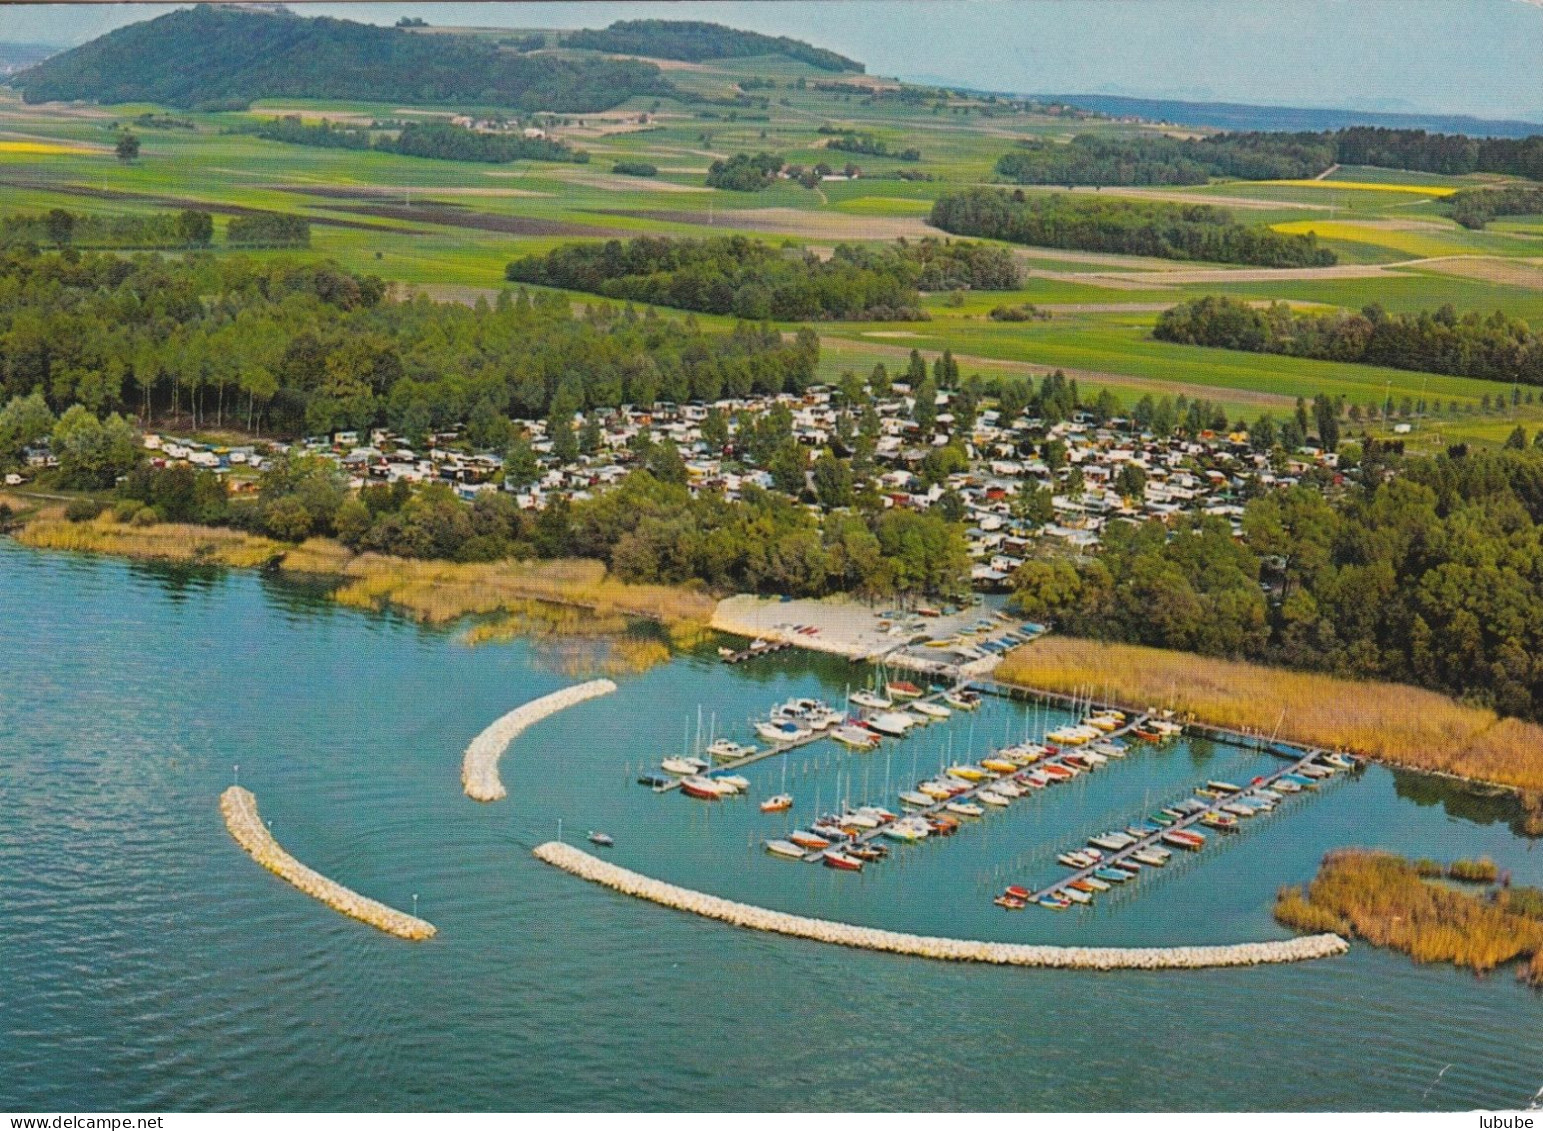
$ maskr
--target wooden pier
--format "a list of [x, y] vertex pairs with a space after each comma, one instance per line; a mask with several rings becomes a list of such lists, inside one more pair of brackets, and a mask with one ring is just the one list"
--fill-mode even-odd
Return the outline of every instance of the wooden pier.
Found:
[[760, 647], [752, 647], [732, 652], [722, 657], [723, 662], [730, 665], [736, 665], [755, 658], [780, 652], [794, 647], [794, 643], [788, 639], [765, 643]]
[[1121, 849], [1103, 857], [1094, 863], [1063, 876], [1060, 880], [1033, 893], [1028, 902], [1035, 903], [1074, 882], [1084, 879], [1137, 853], [1161, 843], [1165, 834], [1186, 829], [1200, 822], [1210, 812], [1260, 789], [1268, 788], [1283, 777], [1294, 773], [1326, 752], [1314, 747], [1284, 768], [1262, 778], [1225, 797], [1216, 799], [1214, 803], [1174, 821], [1174, 823], [1148, 835]]
[[[910, 809], [910, 816], [930, 817], [945, 812], [948, 805], [970, 800], [997, 783], [1000, 777], [992, 776], [967, 790], [924, 808]], [[831, 849], [842, 850], [855, 845], [862, 845], [883, 835], [888, 825], [887, 823], [848, 839], [831, 845]], [[1144, 724], [1150, 717], [1146, 715], [1142, 715], [1109, 733], [1101, 741], [1108, 741], [1125, 736]], [[805, 854], [803, 858], [807, 863], [819, 862], [827, 849], [816, 849]], [[1028, 766], [1024, 770], [1032, 770], [1034, 766]], [[1002, 775], [1010, 778], [1014, 775]]]

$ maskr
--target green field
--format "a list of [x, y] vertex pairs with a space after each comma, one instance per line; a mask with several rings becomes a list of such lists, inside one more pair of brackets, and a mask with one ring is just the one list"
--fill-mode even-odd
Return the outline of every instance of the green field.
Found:
[[[603, 114], [564, 117], [550, 124], [555, 133], [592, 156], [588, 164], [474, 164], [288, 145], [222, 131], [281, 113], [357, 122], [482, 108], [271, 99], [243, 113], [173, 113], [194, 122], [195, 130], [137, 128], [142, 158], [130, 166], [113, 159], [114, 128], [155, 106], [28, 105], [0, 90], [0, 133], [13, 142], [60, 146], [77, 152], [0, 152], [0, 212], [70, 210], [115, 213], [193, 206], [215, 210], [217, 250], [228, 215], [250, 208], [309, 216], [313, 247], [307, 254], [435, 295], [469, 300], [502, 285], [506, 262], [574, 239], [741, 234], [822, 251], [840, 242], [920, 238], [933, 199], [966, 185], [990, 181], [996, 159], [1022, 137], [1068, 138], [1079, 131], [1126, 137], [1154, 127], [1032, 114], [961, 96], [913, 100], [813, 89], [833, 76], [781, 57], [671, 68], [670, 80], [707, 98], [727, 99], [744, 77], [774, 78], [766, 108], [638, 99]], [[1477, 233], [1456, 226], [1436, 193], [1495, 181], [1346, 167], [1311, 185], [1229, 182], [1138, 195], [1218, 202], [1242, 221], [1317, 232], [1344, 264], [1379, 268], [1370, 278], [1332, 270], [1312, 275], [1231, 271], [1218, 266], [1016, 248], [1029, 275], [1019, 291], [927, 297], [930, 322], [903, 325], [823, 323], [827, 373], [892, 361], [914, 345], [930, 355], [948, 347], [986, 371], [1029, 372], [1052, 366], [1081, 371], [1128, 399], [1167, 388], [1211, 396], [1243, 415], [1326, 391], [1362, 404], [1387, 394], [1474, 403], [1504, 387], [1466, 379], [1170, 345], [1150, 338], [1157, 308], [1209, 293], [1358, 309], [1374, 302], [1399, 312], [1452, 304], [1461, 311], [1502, 309], [1543, 325], [1543, 288], [1524, 285], [1543, 258], [1543, 219], [1506, 218]], [[757, 194], [707, 189], [703, 177], [715, 157], [770, 150], [807, 165], [861, 166], [861, 179], [825, 182], [813, 191], [785, 182]], [[913, 145], [923, 152], [919, 163], [826, 150], [821, 125], [875, 134], [895, 149]], [[1447, 432], [1483, 442], [1503, 441], [1511, 421], [1463, 417], [1445, 424]], [[1406, 261], [1465, 256], [1506, 283], [1447, 275]], [[988, 318], [992, 307], [1028, 303], [1050, 310], [1050, 321], [1000, 324]], [[655, 164], [658, 178], [614, 177], [610, 166], [623, 159]], [[931, 182], [893, 179], [899, 170], [927, 173]]]

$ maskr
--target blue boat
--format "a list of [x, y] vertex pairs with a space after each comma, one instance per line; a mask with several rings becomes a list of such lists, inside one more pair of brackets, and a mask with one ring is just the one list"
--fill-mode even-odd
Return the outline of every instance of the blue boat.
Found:
[[1093, 873], [1096, 877], [1110, 883], [1123, 883], [1132, 878], [1129, 873], [1117, 869], [1105, 867], [1099, 869]]

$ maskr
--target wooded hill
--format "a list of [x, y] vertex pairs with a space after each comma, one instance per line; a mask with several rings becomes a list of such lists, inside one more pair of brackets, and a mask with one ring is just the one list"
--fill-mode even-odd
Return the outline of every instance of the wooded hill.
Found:
[[465, 102], [530, 110], [584, 113], [610, 108], [638, 94], [665, 95], [674, 90], [655, 65], [638, 61], [512, 53], [467, 37], [428, 35], [341, 20], [201, 5], [119, 29], [14, 76], [10, 81], [27, 102], [90, 100], [106, 103], [143, 101], [183, 107], [236, 108], [261, 98], [289, 97], [432, 103]]
[[772, 55], [780, 55], [826, 71], [863, 73], [865, 67], [860, 62], [788, 37], [774, 37], [707, 22], [646, 19], [616, 22], [602, 30], [584, 29], [562, 37], [563, 46], [691, 62]]

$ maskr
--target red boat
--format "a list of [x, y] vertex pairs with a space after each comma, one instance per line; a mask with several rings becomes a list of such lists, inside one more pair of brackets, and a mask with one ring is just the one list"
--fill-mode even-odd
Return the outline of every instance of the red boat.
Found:
[[717, 790], [697, 783], [689, 779], [682, 779], [680, 787], [682, 792], [691, 797], [706, 800], [718, 800], [722, 794]]
[[822, 853], [823, 864], [827, 867], [840, 870], [855, 871], [862, 871], [864, 861], [833, 848]]
[[952, 818], [934, 817], [928, 819], [928, 824], [933, 833], [945, 836], [952, 835], [959, 830], [959, 823]]
[[831, 841], [823, 837], [804, 831], [795, 831], [788, 834], [787, 839], [795, 844], [808, 849], [825, 849], [830, 847]]
[[1027, 901], [1032, 893], [1021, 886], [1013, 885], [1006, 888], [1005, 894], [1011, 897]]
[[1059, 780], [1068, 780], [1076, 776], [1075, 772], [1057, 763], [1047, 763], [1038, 768], [1044, 773]]

